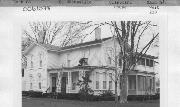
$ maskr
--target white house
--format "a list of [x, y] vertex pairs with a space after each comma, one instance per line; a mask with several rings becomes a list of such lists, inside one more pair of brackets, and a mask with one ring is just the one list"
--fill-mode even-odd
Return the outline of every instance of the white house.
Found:
[[[114, 76], [114, 63], [113, 59], [114, 55], [114, 48], [116, 48], [118, 54], [119, 50], [117, 41], [110, 37], [101, 39], [97, 34], [95, 40], [61, 48], [56, 46], [44, 44], [36, 43], [32, 43], [24, 52], [27, 58], [27, 65], [24, 71], [24, 91], [35, 90], [33, 91], [51, 92], [74, 93], [78, 93], [79, 89], [77, 85], [78, 80], [81, 80], [85, 72], [89, 73], [91, 81], [93, 81], [89, 84], [96, 94], [100, 93], [104, 90], [112, 90], [113, 93], [115, 85], [113, 80]], [[135, 68], [135, 70], [131, 72], [128, 76], [128, 95], [144, 95], [147, 91], [151, 94], [155, 94], [155, 83], [154, 60], [155, 57], [150, 55], [146, 55], [138, 64]], [[85, 65], [79, 66], [79, 62], [83, 60]], [[118, 69], [121, 70], [121, 68]]]

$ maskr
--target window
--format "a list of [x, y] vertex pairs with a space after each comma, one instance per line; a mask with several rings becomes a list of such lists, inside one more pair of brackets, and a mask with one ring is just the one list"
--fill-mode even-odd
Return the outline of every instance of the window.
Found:
[[150, 89], [151, 91], [153, 87], [151, 86], [153, 86], [152, 83], [152, 79], [150, 77]]
[[103, 81], [103, 89], [106, 89], [106, 81]]
[[106, 77], [106, 73], [104, 71], [103, 76], [103, 89], [106, 89], [106, 82], [107, 78]]
[[129, 89], [133, 90], [136, 89], [136, 77], [134, 76], [128, 76], [129, 82], [128, 80], [129, 84]]
[[96, 89], [99, 89], [99, 81], [96, 81]]
[[112, 73], [109, 73], [109, 89], [112, 89]]
[[141, 58], [138, 62], [139, 65], [145, 65], [145, 58]]
[[31, 55], [31, 63], [30, 61], [31, 65], [31, 68], [33, 68], [33, 55]]
[[109, 80], [112, 81], [112, 73], [109, 73]]
[[22, 77], [24, 77], [24, 69], [22, 69]]
[[39, 73], [37, 74], [39, 83], [38, 84], [40, 90], [41, 88], [41, 73]]
[[112, 81], [109, 81], [109, 89], [112, 89]]
[[42, 55], [44, 54], [40, 53], [39, 56], [39, 66], [42, 67]]
[[66, 77], [66, 84], [68, 84], [68, 77]]
[[71, 73], [72, 85], [72, 90], [76, 90], [76, 85], [79, 79], [79, 72], [73, 72]]
[[70, 67], [70, 64], [71, 60], [68, 60], [67, 62], [67, 66]]
[[32, 89], [33, 84], [31, 82], [30, 85], [30, 89]]
[[108, 57], [108, 64], [111, 64], [111, 57]]
[[30, 89], [34, 88], [33, 87], [33, 82], [32, 84], [33, 78], [32, 74], [31, 73], [29, 77], [30, 79]]
[[148, 59], [146, 59], [146, 66], [150, 66], [150, 60]]
[[123, 60], [119, 59], [119, 66], [122, 66], [122, 61]]
[[39, 89], [41, 89], [41, 82], [39, 82]]
[[153, 60], [150, 60], [150, 67], [153, 67]]
[[99, 89], [99, 74], [100, 73], [96, 72], [96, 89]]

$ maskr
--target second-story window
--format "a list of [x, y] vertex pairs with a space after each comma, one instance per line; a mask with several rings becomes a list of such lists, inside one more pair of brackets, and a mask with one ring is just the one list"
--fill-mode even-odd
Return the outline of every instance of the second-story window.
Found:
[[141, 58], [138, 62], [139, 65], [145, 65], [145, 58]]
[[71, 62], [70, 58], [70, 54], [68, 52], [67, 57], [67, 67], [70, 67], [70, 62]]
[[150, 60], [150, 67], [153, 67], [154, 66], [153, 61], [154, 60]]
[[67, 66], [70, 67], [70, 64], [71, 60], [67, 60]]
[[24, 77], [24, 67], [22, 70], [22, 77]]
[[148, 59], [146, 59], [146, 66], [150, 66], [150, 60]]
[[111, 64], [111, 57], [108, 57], [108, 64]]
[[31, 55], [30, 65], [32, 69], [33, 67], [33, 55]]
[[42, 67], [42, 60], [43, 54], [41, 52], [39, 55], [39, 66]]

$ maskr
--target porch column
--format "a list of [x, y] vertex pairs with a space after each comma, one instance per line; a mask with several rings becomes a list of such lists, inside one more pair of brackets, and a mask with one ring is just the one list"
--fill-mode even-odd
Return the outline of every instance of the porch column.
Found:
[[136, 95], [138, 95], [138, 75], [136, 75]]
[[155, 78], [155, 77], [153, 77], [153, 89], [155, 94], [156, 92], [156, 86], [155, 83], [156, 85]]
[[78, 71], [79, 73], [79, 80], [82, 80], [83, 74], [84, 76], [83, 71]]
[[129, 95], [129, 86], [128, 75], [127, 78], [127, 95]]
[[56, 83], [57, 81], [56, 86], [56, 90], [57, 92], [61, 92], [61, 80], [63, 76], [63, 71], [56, 71], [58, 72], [57, 75], [57, 79]]
[[72, 84], [71, 76], [71, 72], [68, 72], [68, 92], [70, 92]]
[[50, 73], [47, 73], [47, 87], [46, 91], [49, 92], [51, 92], [51, 87], [52, 89], [51, 84], [51, 80], [50, 76], [51, 78]]

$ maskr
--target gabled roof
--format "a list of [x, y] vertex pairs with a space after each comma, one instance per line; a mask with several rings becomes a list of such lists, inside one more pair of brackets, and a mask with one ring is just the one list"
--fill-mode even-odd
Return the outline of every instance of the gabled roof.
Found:
[[80, 47], [84, 46], [83, 47], [99, 44], [103, 43], [102, 42], [112, 38], [113, 37], [107, 37], [109, 38], [105, 38], [98, 40], [90, 41], [82, 43], [80, 43], [68, 46], [64, 47], [61, 47], [48, 44], [45, 44], [34, 42], [23, 52], [26, 54], [36, 45], [41, 46], [46, 49], [50, 51], [55, 51], [59, 52], [64, 50], [69, 49]]
[[62, 49], [60, 50], [64, 50], [74, 48], [83, 46], [87, 46], [95, 44], [100, 44], [104, 41], [109, 40], [107, 39], [111, 39], [111, 37], [107, 37], [109, 38], [105, 38], [98, 40], [90, 41], [86, 42], [73, 45], [60, 48]]

